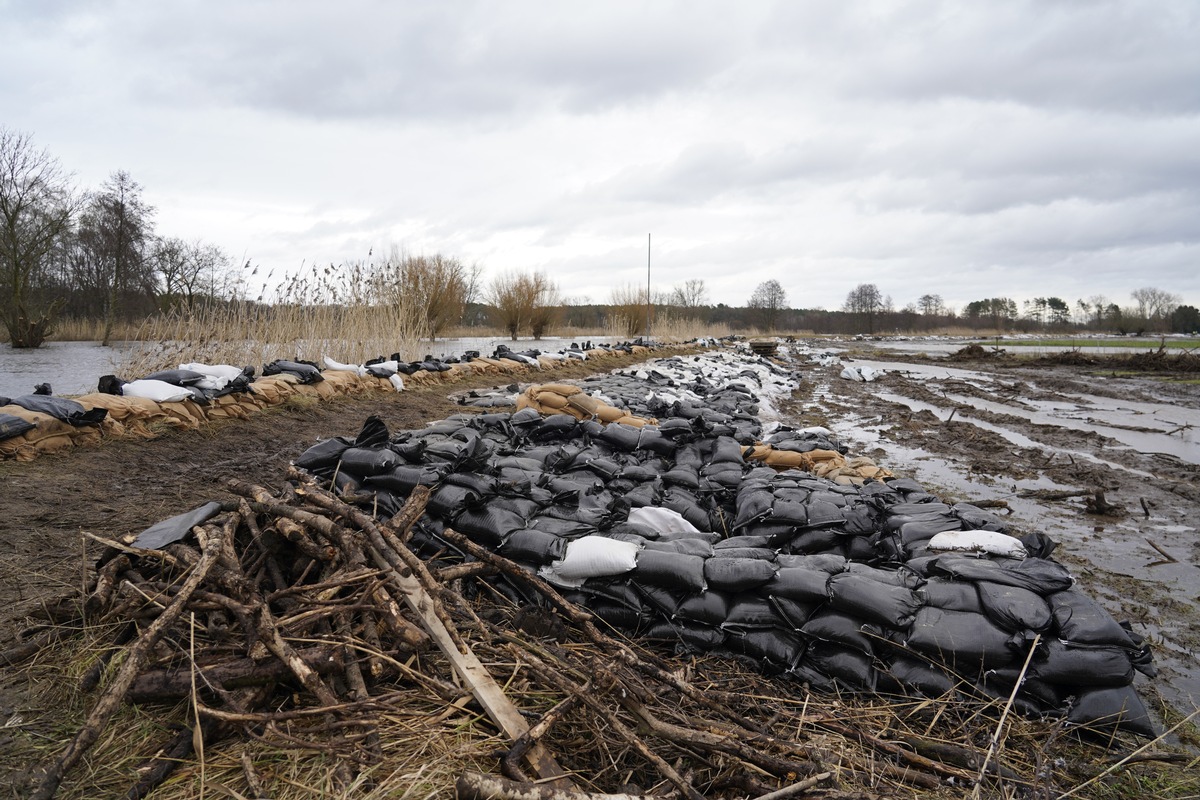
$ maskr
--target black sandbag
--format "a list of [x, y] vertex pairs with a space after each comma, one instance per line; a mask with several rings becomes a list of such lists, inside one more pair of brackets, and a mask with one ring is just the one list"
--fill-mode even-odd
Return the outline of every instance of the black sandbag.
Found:
[[156, 380], [182, 387], [191, 386], [205, 380], [208, 376], [197, 371], [182, 369], [171, 369], [157, 371], [143, 377], [144, 380]]
[[302, 384], [311, 384], [323, 381], [324, 379], [316, 365], [308, 362], [299, 361], [277, 360], [263, 366], [262, 375], [267, 376], [285, 373], [296, 376]]
[[1067, 686], [1117, 686], [1132, 683], [1134, 670], [1127, 650], [1114, 646], [1072, 647], [1060, 641], [1051, 639], [1037, 652], [1031, 671], [1036, 677], [1049, 683]]
[[989, 670], [983, 674], [981, 682], [990, 694], [1008, 697], [1016, 683], [1021, 680], [1019, 694], [1039, 704], [1047, 711], [1061, 708], [1064, 695], [1063, 690], [1037, 677], [1029, 671], [1023, 673], [1024, 658], [1018, 657], [1012, 666]]
[[587, 609], [603, 622], [619, 631], [629, 634], [636, 634], [648, 621], [641, 611], [615, 602], [603, 600], [592, 600], [585, 603]]
[[36, 428], [36, 424], [14, 415], [4, 413], [0, 413], [0, 440], [16, 437]]
[[763, 587], [761, 593], [773, 596], [778, 596], [800, 601], [823, 602], [828, 598], [827, 584], [831, 576], [826, 572], [800, 567], [781, 567], [776, 573]]
[[[904, 566], [893, 568], [884, 568], [874, 567], [852, 559], [848, 559], [845, 572], [866, 577], [877, 582], [910, 589], [918, 589], [926, 583], [926, 579]], [[852, 540], [859, 537], [846, 537]]]
[[723, 627], [733, 631], [744, 631], [754, 629], [776, 627], [781, 623], [773, 607], [767, 599], [748, 596], [739, 596], [733, 598]]
[[340, 469], [362, 477], [369, 477], [381, 475], [391, 471], [397, 466], [403, 463], [399, 455], [387, 448], [350, 447], [343, 452], [340, 459], [341, 463]]
[[865, 536], [842, 536], [842, 543], [843, 552], [849, 561], [856, 562], [874, 560], [877, 556], [876, 548], [870, 538]]
[[428, 501], [428, 511], [436, 516], [450, 517], [466, 509], [480, 505], [483, 499], [481, 495], [472, 489], [447, 482], [442, 482], [432, 493]]
[[926, 606], [918, 611], [907, 636], [906, 644], [919, 652], [936, 657], [954, 668], [964, 670], [980, 667], [988, 668], [1003, 666], [1013, 658], [1019, 643], [1012, 635], [992, 623], [984, 615], [944, 610]]
[[457, 517], [454, 523], [454, 529], [466, 535], [476, 542], [485, 546], [495, 548], [516, 531], [526, 527], [525, 520], [514, 513], [490, 506], [484, 506], [466, 510]]
[[677, 538], [668, 540], [648, 541], [643, 545], [647, 549], [656, 550], [664, 552], [679, 553], [701, 557], [707, 559], [714, 554], [714, 546], [705, 539], [697, 538]]
[[784, 627], [800, 631], [819, 606], [814, 603], [807, 603], [776, 595], [772, 595], [767, 598], [771, 606], [779, 617], [779, 624]]
[[400, 464], [388, 472], [383, 474], [370, 476], [363, 480], [363, 485], [371, 488], [384, 489], [405, 496], [409, 495], [417, 485], [432, 486], [439, 482], [443, 476], [443, 470], [427, 465], [416, 465]]
[[682, 619], [712, 625], [722, 625], [728, 617], [730, 605], [730, 597], [726, 593], [710, 589], [696, 595], [683, 599], [678, 605], [675, 612], [676, 616]]
[[815, 612], [801, 629], [806, 636], [826, 642], [831, 642], [869, 654], [873, 654], [877, 643], [881, 643], [884, 631], [877, 625], [866, 623], [855, 617], [824, 607]]
[[134, 547], [150, 550], [159, 549], [182, 539], [188, 535], [193, 527], [200, 525], [217, 515], [221, 509], [221, 504], [215, 501], [211, 501], [193, 510], [165, 519], [142, 531], [132, 543]]
[[495, 493], [497, 488], [495, 479], [489, 476], [472, 472], [452, 472], [445, 477], [446, 483], [467, 488], [484, 497]]
[[639, 583], [666, 588], [674, 591], [699, 592], [705, 590], [704, 569], [704, 559], [698, 556], [652, 550], [647, 549], [638, 553], [636, 566], [632, 574], [633, 579]]
[[527, 525], [562, 537], [570, 540], [599, 533], [599, 528], [594, 524], [586, 520], [578, 519], [574, 520], [564, 519], [542, 513], [527, 519]]
[[771, 522], [793, 526], [797, 528], [807, 526], [809, 521], [808, 506], [803, 502], [790, 500], [780, 497], [776, 497], [771, 505], [769, 516]]
[[386, 425], [378, 416], [373, 415], [368, 417], [356, 438], [352, 440], [345, 437], [335, 437], [322, 441], [303, 452], [293, 463], [296, 467], [310, 471], [335, 466], [349, 447], [377, 448], [387, 444], [390, 435]]
[[664, 485], [675, 486], [681, 487], [694, 492], [699, 489], [699, 477], [698, 472], [695, 468], [682, 465], [678, 465], [661, 476]]
[[1070, 706], [1067, 716], [1068, 723], [1102, 734], [1107, 734], [1115, 729], [1126, 731], [1148, 738], [1154, 738], [1158, 733], [1143, 702], [1131, 686], [1096, 688], [1081, 691]]
[[833, 678], [842, 685], [854, 691], [874, 691], [876, 675], [871, 656], [858, 650], [823, 641], [817, 641], [811, 643], [804, 652], [803, 660]]
[[641, 635], [644, 639], [679, 643], [685, 652], [711, 652], [724, 644], [726, 637], [725, 633], [719, 629], [699, 624], [673, 624], [665, 621], [650, 625]]
[[1053, 620], [1050, 606], [1044, 598], [1028, 589], [985, 581], [981, 581], [976, 584], [981, 607], [992, 622], [1009, 631], [1017, 631], [1026, 630], [1043, 633], [1049, 629]]
[[904, 688], [914, 690], [926, 698], [939, 698], [954, 689], [956, 683], [945, 671], [923, 660], [898, 655], [892, 661], [887, 670]]
[[715, 556], [704, 560], [704, 578], [710, 589], [731, 592], [742, 592], [752, 590], [767, 583], [775, 575], [776, 569], [774, 562], [756, 559], [721, 557]]
[[806, 505], [807, 521], [806, 525], [811, 528], [830, 526], [840, 526], [845, 520], [842, 507], [831, 502], [820, 500], [810, 500]]
[[903, 628], [911, 624], [917, 612], [922, 606], [922, 600], [913, 590], [906, 587], [879, 582], [866, 575], [845, 572], [830, 577], [827, 586], [831, 606], [838, 611], [881, 625], [894, 628]]
[[531, 528], [523, 528], [510, 534], [499, 547], [500, 554], [514, 560], [542, 566], [565, 557], [568, 540], [551, 533]]
[[776, 551], [768, 548], [754, 548], [750, 547], [740, 548], [735, 548], [729, 547], [715, 550], [714, 555], [723, 558], [729, 558], [750, 559], [770, 562], [774, 562], [776, 555]]
[[622, 452], [631, 452], [637, 449], [640, 432], [638, 428], [621, 423], [612, 423], [604, 427], [603, 431], [597, 436], [597, 440], [609, 447]]
[[776, 560], [780, 567], [797, 567], [824, 572], [830, 575], [844, 572], [849, 566], [847, 561], [843, 556], [831, 554], [780, 554]]
[[756, 548], [770, 548], [770, 543], [769, 537], [765, 536], [739, 535], [735, 535], [717, 542], [714, 546], [714, 550]]
[[1129, 635], [1097, 601], [1077, 589], [1053, 593], [1047, 598], [1051, 607], [1058, 637], [1069, 642], [1088, 645], [1112, 645], [1135, 649], [1136, 645]]
[[579, 423], [572, 417], [564, 414], [553, 414], [543, 419], [529, 434], [532, 440], [539, 442], [553, 441], [574, 438]]
[[[831, 554], [837, 551], [840, 555], [841, 538], [836, 530], [827, 527], [802, 530], [787, 543], [783, 549], [794, 554]], [[840, 556], [844, 559], [844, 555]]]
[[791, 668], [799, 661], [805, 652], [806, 644], [803, 638], [783, 630], [766, 628], [750, 630], [736, 635], [731, 635], [725, 640], [728, 648], [761, 662], [759, 666], [769, 673], [782, 671]]
[[[768, 491], [757, 491], [751, 492], [739, 491], [737, 499], [737, 512], [731, 530], [738, 531], [756, 522], [764, 520], [771, 516], [774, 499]], [[789, 525], [783, 521], [782, 525]]]
[[924, 600], [926, 605], [945, 610], [975, 613], [983, 613], [983, 609], [975, 583], [964, 581], [955, 581], [935, 576], [927, 581], [917, 592]]
[[[688, 522], [701, 531], [705, 531], [710, 525], [710, 519], [706, 511], [701, 508], [694, 497], [679, 487], [669, 487], [662, 494], [661, 505], [681, 515]], [[721, 538], [717, 534], [713, 540]]]
[[336, 494], [352, 494], [358, 492], [361, 487], [361, 482], [355, 477], [343, 472], [337, 472], [332, 479], [332, 488]]
[[643, 608], [649, 610], [657, 611], [659, 615], [668, 619], [674, 617], [680, 604], [686, 595], [680, 592], [658, 586], [654, 586], [643, 583], [632, 582], [642, 601]]
[[98, 424], [107, 416], [108, 412], [105, 408], [86, 409], [81, 403], [64, 398], [35, 394], [29, 394], [10, 399], [9, 404], [20, 406], [29, 411], [46, 414], [75, 427]]
[[952, 554], [940, 556], [930, 564], [932, 570], [960, 580], [989, 581], [1026, 588], [1042, 596], [1046, 596], [1069, 589], [1073, 583], [1073, 578], [1064, 566], [1054, 561], [1035, 558], [1027, 558], [1020, 560], [1002, 559], [992, 560]]

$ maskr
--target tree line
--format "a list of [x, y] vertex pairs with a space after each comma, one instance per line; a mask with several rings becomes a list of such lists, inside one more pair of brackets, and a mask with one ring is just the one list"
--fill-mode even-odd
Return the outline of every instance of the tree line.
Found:
[[[318, 281], [295, 276], [283, 282], [273, 303], [296, 306], [404, 303], [422, 337], [435, 339], [456, 326], [500, 328], [512, 338], [527, 335], [539, 338], [560, 326], [641, 335], [670, 320], [745, 332], [806, 331], [822, 334], [912, 333], [964, 326], [974, 330], [1067, 332], [1080, 330], [1131, 333], [1195, 332], [1200, 328], [1200, 313], [1174, 294], [1151, 286], [1132, 291], [1130, 304], [1120, 305], [1098, 295], [1070, 303], [1055, 296], [1021, 302], [1003, 296], [977, 300], [956, 311], [937, 294], [925, 294], [900, 308], [872, 282], [850, 289], [840, 310], [790, 308], [784, 287], [774, 278], [758, 284], [741, 307], [711, 302], [704, 280], [694, 277], [664, 291], [632, 286], [616, 287], [603, 302], [565, 296], [543, 271], [508, 271], [483, 284], [480, 267], [443, 254], [409, 256], [393, 248], [386, 258], [313, 269]], [[71, 176], [50, 153], [37, 147], [28, 135], [0, 127], [0, 314], [13, 347], [38, 347], [63, 315], [102, 322], [102, 340], [107, 345], [117, 323], [211, 303], [265, 304], [245, 298], [245, 280], [253, 265], [240, 267], [217, 245], [158, 234], [154, 208], [144, 199], [142, 186], [123, 170], [115, 170], [99, 188], [83, 191], [73, 185]]]

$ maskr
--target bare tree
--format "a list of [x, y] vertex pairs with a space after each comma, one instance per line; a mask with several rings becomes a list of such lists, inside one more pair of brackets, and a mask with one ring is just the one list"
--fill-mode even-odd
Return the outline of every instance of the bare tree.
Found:
[[868, 333], [874, 333], [875, 319], [879, 313], [886, 310], [891, 304], [890, 298], [885, 298], [875, 284], [869, 283], [859, 285], [848, 293], [843, 305], [843, 312], [860, 315], [866, 323]]
[[28, 135], [0, 127], [0, 289], [2, 296], [4, 322], [14, 348], [37, 348], [52, 331], [58, 302], [37, 296], [48, 270], [48, 259], [69, 233], [80, 204], [71, 184], [71, 177], [47, 151], [36, 148]]
[[492, 306], [495, 320], [515, 342], [521, 330], [528, 329], [535, 338], [541, 338], [553, 321], [555, 312], [559, 303], [557, 286], [543, 273], [528, 274], [509, 272], [496, 277], [488, 290], [488, 299]]
[[111, 175], [98, 192], [91, 196], [81, 220], [79, 235], [80, 245], [88, 251], [104, 292], [104, 326], [102, 344], [109, 345], [121, 299], [130, 294], [155, 295], [156, 281], [149, 250], [153, 240], [153, 217], [156, 210], [142, 199], [142, 187], [125, 170], [118, 170]]
[[198, 300], [222, 297], [227, 294], [233, 262], [220, 247], [198, 241], [188, 242], [176, 237], [156, 238], [152, 248], [152, 258], [154, 267], [163, 284], [163, 296], [168, 305], [181, 304], [191, 309]]
[[672, 290], [669, 301], [671, 305], [681, 310], [683, 316], [687, 318], [696, 318], [699, 314], [699, 310], [708, 303], [707, 289], [703, 279], [691, 278]]
[[466, 306], [474, 300], [479, 288], [480, 271], [478, 266], [466, 266], [459, 259], [436, 254], [429, 256], [406, 256], [397, 248], [393, 247], [391, 255], [383, 267], [392, 284], [392, 289], [403, 297], [408, 306], [421, 315], [422, 335], [433, 341], [445, 330], [461, 320]]
[[1137, 315], [1155, 328], [1165, 328], [1174, 309], [1182, 303], [1182, 298], [1178, 295], [1153, 287], [1143, 287], [1131, 292], [1131, 296], [1136, 303]]
[[763, 330], [769, 332], [774, 330], [780, 312], [786, 308], [786, 295], [778, 280], [772, 279], [759, 284], [752, 294], [748, 302], [748, 307], [757, 311], [756, 315]]

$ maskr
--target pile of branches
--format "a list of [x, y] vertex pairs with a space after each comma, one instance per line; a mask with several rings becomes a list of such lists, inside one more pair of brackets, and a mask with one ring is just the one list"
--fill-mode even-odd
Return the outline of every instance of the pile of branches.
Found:
[[[459, 797], [549, 798], [642, 797], [859, 797], [997, 791], [1000, 785], [1052, 792], [1068, 775], [1056, 774], [1046, 750], [1060, 730], [1005, 717], [1003, 703], [915, 700], [871, 704], [812, 694], [796, 682], [766, 676], [729, 657], [670, 658], [605, 632], [587, 611], [567, 601], [537, 576], [448, 530], [445, 556], [422, 561], [405, 543], [429, 496], [420, 486], [397, 516], [382, 521], [294, 471], [281, 494], [232, 480], [228, 486], [240, 499], [224, 503], [222, 513], [157, 551], [111, 542], [89, 586], [72, 605], [88, 622], [74, 627], [107, 639], [81, 679], [91, 707], [78, 731], [35, 770], [31, 797], [51, 798], [88, 760], [103, 761], [114, 748], [134, 746], [114, 731], [131, 712], [161, 714], [160, 737], [145, 741], [124, 796], [143, 798], [177, 771], [204, 779], [204, 762], [233, 741], [312, 755], [334, 795], [397, 796], [426, 771], [433, 758], [407, 773], [398, 766], [423, 730], [443, 739], [438, 757], [455, 764]], [[286, 787], [243, 752], [239, 771], [227, 770], [220, 781], [228, 796], [285, 796]], [[9, 664], [48, 650], [71, 652], [60, 624], [0, 655]], [[455, 729], [444, 724], [457, 715], [485, 746], [454, 762]], [[433, 783], [432, 793], [445, 795], [450, 786]]]

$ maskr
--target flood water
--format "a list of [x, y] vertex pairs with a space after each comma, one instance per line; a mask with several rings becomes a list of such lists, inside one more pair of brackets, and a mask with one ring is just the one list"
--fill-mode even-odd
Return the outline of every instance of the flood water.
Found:
[[[956, 419], [1002, 435], [1020, 447], [1041, 446], [1022, 434], [1007, 428], [1002, 423], [991, 423], [970, 417], [970, 410], [975, 409], [1013, 417], [1038, 425], [1049, 425], [1073, 430], [1095, 432], [1142, 453], [1155, 453], [1171, 455], [1189, 463], [1200, 464], [1200, 409], [1167, 403], [1141, 402], [1087, 394], [1067, 394], [1068, 401], [1050, 402], [1026, 399], [1019, 402], [1005, 402], [995, 397], [1001, 387], [991, 376], [975, 371], [924, 364], [903, 364], [854, 360], [855, 365], [866, 365], [882, 371], [902, 372], [916, 381], [954, 379], [988, 392], [996, 399], [989, 399], [943, 391], [943, 395], [957, 406]], [[929, 410], [944, 419], [952, 412], [950, 408], [937, 408], [893, 390], [879, 393], [881, 399], [904, 404], [916, 411]]]
[[[8, 343], [0, 344], [0, 396], [14, 397], [32, 393], [36, 384], [49, 383], [55, 395], [64, 396], [82, 395], [96, 390], [99, 377], [108, 374], [117, 374], [122, 358], [130, 346], [122, 341], [106, 348], [95, 342], [49, 342], [36, 349], [14, 349]], [[488, 356], [502, 343], [516, 351], [531, 349], [557, 351], [581, 340], [562, 337], [544, 337], [540, 340], [522, 338], [515, 342], [503, 337], [466, 337], [440, 339], [434, 342], [421, 342], [422, 352], [438, 357], [460, 356], [467, 351], [477, 351]], [[587, 338], [594, 344], [618, 342], [616, 337], [597, 336]], [[132, 380], [143, 376], [119, 375], [123, 379]]]

